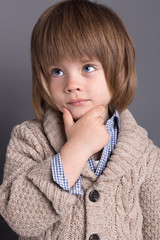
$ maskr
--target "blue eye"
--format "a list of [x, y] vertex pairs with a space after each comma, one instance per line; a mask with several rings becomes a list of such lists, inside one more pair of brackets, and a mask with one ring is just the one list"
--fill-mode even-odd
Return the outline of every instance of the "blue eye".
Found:
[[53, 75], [57, 77], [60, 76], [64, 75], [63, 71], [60, 69], [53, 69], [52, 72]]
[[95, 70], [95, 68], [91, 65], [86, 65], [83, 67], [83, 71], [86, 72], [91, 72]]

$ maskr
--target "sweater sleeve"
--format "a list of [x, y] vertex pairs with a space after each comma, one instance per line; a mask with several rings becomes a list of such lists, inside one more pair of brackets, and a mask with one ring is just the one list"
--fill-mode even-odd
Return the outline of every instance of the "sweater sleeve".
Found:
[[12, 229], [20, 235], [31, 237], [39, 235], [50, 227], [67, 213], [76, 200], [76, 195], [73, 195], [62, 189], [53, 181], [51, 166], [51, 155], [55, 154], [49, 145], [44, 135], [40, 129], [40, 125], [38, 126], [34, 122], [29, 124], [28, 122], [14, 128], [12, 134], [8, 147], [5, 166], [3, 183], [0, 187], [0, 212]]
[[[160, 239], [160, 152], [156, 147], [156, 151], [155, 148], [150, 154], [149, 158], [153, 160], [148, 162], [148, 169], [149, 167], [148, 175], [144, 183], [142, 184], [140, 194], [140, 201], [143, 217], [143, 238], [144, 240], [148, 240], [153, 239], [151, 240], [156, 240]], [[154, 154], [157, 153], [158, 151], [158, 154]]]

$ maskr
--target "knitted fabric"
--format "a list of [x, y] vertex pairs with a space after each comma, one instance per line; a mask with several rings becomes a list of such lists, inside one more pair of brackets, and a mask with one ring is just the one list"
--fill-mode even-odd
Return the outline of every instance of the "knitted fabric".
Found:
[[[121, 128], [119, 132], [117, 145], [103, 173], [98, 179], [92, 171], [87, 162], [81, 174], [84, 196], [77, 195], [73, 195], [59, 187], [53, 180], [51, 166], [51, 157], [55, 154], [60, 151], [66, 140], [63, 122], [61, 114], [47, 109], [43, 122], [36, 120], [28, 121], [17, 126], [13, 129], [11, 139], [8, 146], [4, 174], [3, 182], [0, 188], [0, 212], [12, 229], [20, 235], [19, 240], [83, 240], [88, 239], [93, 234], [97, 234], [100, 240], [160, 240], [160, 150], [149, 140], [146, 132], [143, 128], [139, 127], [128, 110], [124, 111], [120, 116], [120, 124]], [[97, 202], [90, 201], [89, 195], [92, 190], [96, 190], [99, 194], [100, 198]]]

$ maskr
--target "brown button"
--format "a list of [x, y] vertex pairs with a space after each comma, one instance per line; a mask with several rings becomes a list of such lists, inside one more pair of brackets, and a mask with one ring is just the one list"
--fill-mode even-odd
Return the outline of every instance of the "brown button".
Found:
[[98, 201], [100, 197], [98, 191], [94, 190], [90, 192], [89, 197], [90, 201], [95, 202], [97, 202]]
[[89, 238], [89, 240], [100, 240], [99, 236], [96, 234], [92, 234]]

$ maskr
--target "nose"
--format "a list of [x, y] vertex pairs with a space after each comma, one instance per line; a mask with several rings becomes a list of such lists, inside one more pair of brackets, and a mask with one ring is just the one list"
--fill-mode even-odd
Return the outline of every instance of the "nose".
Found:
[[75, 76], [67, 76], [66, 80], [65, 91], [67, 93], [76, 92], [80, 92], [82, 89], [82, 83], [81, 85], [80, 78], [79, 80], [77, 75], [77, 77]]

